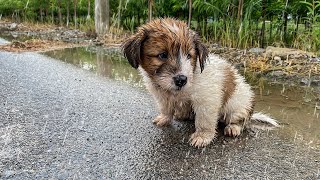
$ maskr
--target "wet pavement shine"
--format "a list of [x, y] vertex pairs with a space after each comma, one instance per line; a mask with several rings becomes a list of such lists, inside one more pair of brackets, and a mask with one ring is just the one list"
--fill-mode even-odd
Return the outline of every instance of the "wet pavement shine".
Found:
[[264, 82], [259, 85], [252, 80], [257, 93], [257, 109], [270, 114], [281, 121], [282, 127], [272, 131], [245, 132], [242, 136], [235, 138], [224, 137], [220, 132], [216, 140], [206, 148], [200, 149], [191, 147], [188, 143], [188, 138], [194, 130], [193, 122], [174, 122], [170, 127], [158, 128], [152, 124], [152, 118], [158, 115], [152, 98], [144, 88], [136, 71], [128, 66], [127, 62], [113, 50], [106, 52], [85, 48], [79, 51], [70, 49], [64, 51], [76, 51], [68, 55], [61, 51], [51, 52], [45, 55], [34, 53], [16, 53], [0, 52], [0, 179], [320, 179], [320, 122], [317, 95], [308, 90], [313, 87], [300, 88]]

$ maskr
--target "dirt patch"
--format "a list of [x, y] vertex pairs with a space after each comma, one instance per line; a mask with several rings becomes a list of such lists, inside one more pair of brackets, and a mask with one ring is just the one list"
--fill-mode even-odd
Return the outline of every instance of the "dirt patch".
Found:
[[29, 51], [27, 52], [34, 51], [46, 51], [60, 49], [86, 45], [84, 44], [74, 44], [58, 41], [46, 40], [34, 39], [32, 40], [28, 40], [24, 42], [16, 41], [14, 41], [8, 44], [2, 45], [0, 45], [0, 50], [2, 50], [12, 52], [24, 52]]
[[73, 29], [65, 27], [59, 27], [54, 25], [46, 24], [41, 24], [23, 23], [17, 24], [19, 23], [0, 22], [0, 34], [4, 37], [8, 38], [8, 40], [13, 40], [24, 41], [26, 38], [27, 40], [34, 39], [50, 40], [61, 41], [76, 44], [85, 42], [89, 44], [92, 40], [92, 32], [88, 32], [88, 33], [81, 31], [77, 29]]
[[[115, 28], [111, 28], [110, 31], [100, 38], [96, 38], [95, 32], [91, 31], [84, 32], [79, 30], [47, 24], [37, 24], [25, 22], [26, 23], [13, 23], [9, 21], [0, 21], [0, 34], [5, 37], [10, 41], [14, 41], [11, 44], [0, 47], [0, 49], [8, 51], [39, 51], [50, 50], [59, 48], [74, 47], [79, 46], [92, 45], [110, 47], [119, 47], [124, 40], [130, 36], [130, 35], [123, 32]], [[53, 47], [46, 44], [51, 44], [52, 43]]]
[[258, 48], [253, 48], [249, 50], [241, 50], [233, 48], [226, 48], [214, 46], [210, 45], [210, 52], [217, 54], [226, 59], [240, 69], [247, 72], [251, 72], [267, 77], [271, 79], [275, 79], [285, 81], [293, 81], [302, 85], [313, 85], [320, 86], [320, 58], [314, 54], [309, 52], [306, 52], [295, 49], [272, 47], [267, 47], [266, 49]]
[[286, 48], [278, 47], [268, 46], [265, 50], [265, 56], [271, 57], [269, 56], [275, 57], [277, 56], [281, 58], [282, 59], [287, 59], [289, 55], [290, 56], [298, 57], [298, 58], [302, 56], [311, 57], [315, 57], [316, 55], [314, 53], [300, 50], [298, 49]]
[[58, 49], [68, 48], [88, 45], [92, 42], [91, 38], [86, 33], [76, 29], [71, 29], [64, 27], [59, 27], [54, 25], [46, 24], [38, 24], [25, 22], [23, 23], [13, 23], [9, 21], [0, 21], [0, 34], [11, 42], [10, 44], [0, 45], [0, 50], [3, 50], [13, 52], [38, 51], [46, 51]]

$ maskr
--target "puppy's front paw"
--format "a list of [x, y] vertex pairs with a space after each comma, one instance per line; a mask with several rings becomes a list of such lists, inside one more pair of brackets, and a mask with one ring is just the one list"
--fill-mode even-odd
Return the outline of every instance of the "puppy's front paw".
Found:
[[224, 133], [225, 135], [235, 137], [240, 135], [241, 133], [241, 131], [242, 127], [236, 124], [231, 124], [227, 125], [224, 129]]
[[189, 141], [192, 146], [200, 148], [200, 147], [204, 147], [208, 145], [213, 140], [215, 136], [215, 131], [211, 132], [210, 131], [200, 132], [196, 131], [196, 132], [192, 134]]
[[160, 127], [165, 126], [169, 124], [170, 124], [172, 118], [169, 117], [165, 115], [161, 114], [157, 116], [153, 121], [153, 123]]

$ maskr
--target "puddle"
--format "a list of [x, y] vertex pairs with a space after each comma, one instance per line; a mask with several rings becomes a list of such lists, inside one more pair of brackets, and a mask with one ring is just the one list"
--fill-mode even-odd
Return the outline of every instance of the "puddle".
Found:
[[[319, 101], [320, 95], [313, 92], [320, 92], [319, 89], [315, 91], [311, 88], [320, 88], [318, 87], [301, 87], [270, 83], [262, 79], [256, 79], [248, 76], [248, 80], [254, 88], [256, 93], [256, 110], [264, 112], [271, 115], [280, 121], [283, 127], [276, 130], [277, 134], [284, 139], [311, 148], [320, 148], [320, 103]], [[91, 71], [99, 75], [107, 77], [112, 79], [124, 81], [139, 87], [144, 87], [141, 78], [138, 73], [138, 71], [131, 67], [125, 58], [120, 53], [119, 49], [104, 49], [100, 47], [82, 47], [78, 48], [74, 48], [47, 52], [43, 54], [77, 66], [84, 69]]]
[[309, 148], [320, 148], [320, 103], [317, 99], [319, 98], [319, 94], [314, 93], [312, 90], [313, 87], [302, 87], [283, 85], [276, 84], [272, 84], [265, 82], [263, 82], [264, 87], [262, 90], [259, 86], [255, 91], [256, 95], [256, 110], [264, 112], [271, 115], [277, 119], [281, 122], [282, 126], [278, 131], [279, 135], [285, 139], [305, 145]]
[[127, 82], [136, 86], [143, 87], [142, 80], [137, 70], [131, 67], [127, 61], [122, 55], [121, 57], [118, 49], [105, 49], [101, 47], [78, 47], [76, 48], [71, 48], [60, 50], [51, 51], [45, 52], [42, 54], [58, 59], [67, 63], [73, 64], [79, 67], [93, 72], [99, 75], [113, 79]]

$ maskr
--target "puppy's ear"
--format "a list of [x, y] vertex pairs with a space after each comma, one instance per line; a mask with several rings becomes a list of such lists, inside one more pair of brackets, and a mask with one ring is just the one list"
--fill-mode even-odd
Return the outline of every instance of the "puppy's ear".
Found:
[[123, 50], [124, 55], [128, 60], [131, 66], [137, 69], [141, 63], [141, 52], [142, 44], [144, 40], [146, 37], [144, 32], [143, 31], [139, 31], [134, 35], [133, 35], [128, 39], [121, 45]]
[[208, 50], [206, 46], [201, 42], [200, 38], [196, 33], [194, 36], [194, 41], [196, 50], [200, 65], [201, 72], [203, 71], [206, 61], [208, 57]]

